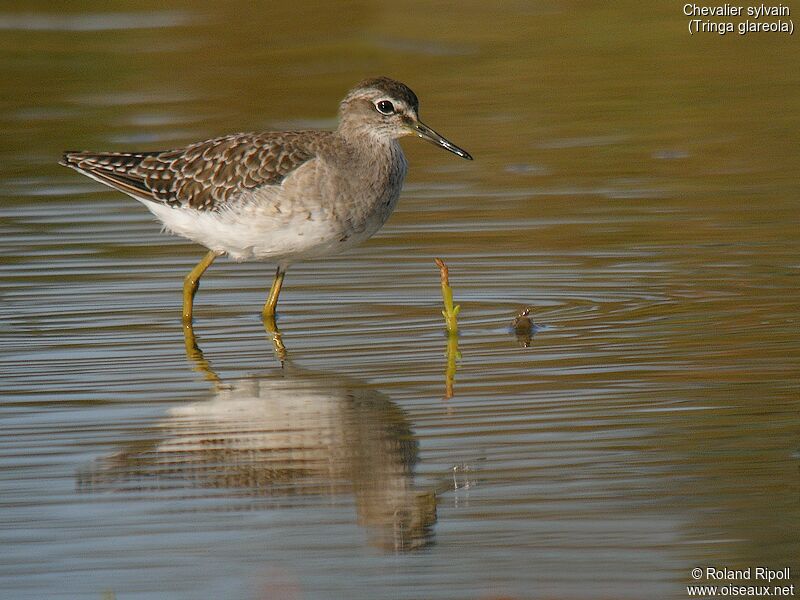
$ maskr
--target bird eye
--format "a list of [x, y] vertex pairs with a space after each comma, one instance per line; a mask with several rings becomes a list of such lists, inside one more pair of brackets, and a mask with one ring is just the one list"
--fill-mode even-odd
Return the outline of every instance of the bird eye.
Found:
[[394, 113], [395, 111], [394, 105], [388, 100], [381, 100], [375, 104], [378, 111], [385, 115], [389, 115]]

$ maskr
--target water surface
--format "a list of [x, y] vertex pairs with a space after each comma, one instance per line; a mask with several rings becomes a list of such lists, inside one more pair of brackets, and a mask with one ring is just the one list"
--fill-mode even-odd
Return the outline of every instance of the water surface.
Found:
[[[0, 74], [5, 82], [0, 145], [0, 432], [0, 596], [12, 598], [371, 598], [685, 598], [693, 566], [800, 568], [798, 481], [800, 352], [797, 342], [800, 296], [797, 44], [779, 35], [689, 37], [678, 9], [626, 2], [610, 7], [571, 7], [563, 2], [441, 5], [198, 4], [86, 4], [59, 13], [47, 4], [12, 5], [0, 12]], [[288, 272], [280, 307], [280, 348], [258, 318], [274, 267], [219, 260], [202, 279], [189, 355], [180, 320], [180, 283], [204, 250], [166, 235], [138, 203], [55, 165], [62, 149], [162, 149], [241, 129], [333, 126], [336, 104], [352, 83], [377, 73], [398, 77], [419, 93], [422, 119], [476, 156], [471, 164], [413, 139], [403, 143], [412, 167], [398, 210], [379, 235], [349, 254], [297, 265]], [[447, 260], [462, 320], [456, 348], [442, 332], [437, 255]], [[531, 340], [518, 340], [509, 327], [515, 314], [530, 304], [538, 327]]]

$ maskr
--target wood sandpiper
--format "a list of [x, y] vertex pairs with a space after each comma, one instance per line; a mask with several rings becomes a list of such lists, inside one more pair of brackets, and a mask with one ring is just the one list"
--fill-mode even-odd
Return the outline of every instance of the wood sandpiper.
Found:
[[131, 152], [65, 152], [61, 164], [127, 194], [144, 204], [164, 225], [167, 230], [205, 246], [210, 250], [185, 278], [183, 289], [183, 321], [191, 324], [193, 301], [201, 277], [217, 256], [226, 255], [237, 261], [265, 261], [277, 263], [277, 271], [263, 310], [264, 319], [273, 320], [285, 272], [293, 262], [338, 253], [368, 239], [380, 229], [395, 209], [408, 165], [397, 138], [413, 134], [470, 161], [471, 156], [422, 123], [418, 116], [418, 99], [414, 92], [402, 83], [386, 77], [366, 79], [351, 90], [340, 103], [338, 128], [334, 131], [307, 131], [240, 133], [212, 139], [169, 151]]

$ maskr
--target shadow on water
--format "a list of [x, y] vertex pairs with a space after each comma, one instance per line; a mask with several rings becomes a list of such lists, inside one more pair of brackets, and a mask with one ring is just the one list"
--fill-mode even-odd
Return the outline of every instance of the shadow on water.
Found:
[[388, 551], [402, 552], [425, 547], [433, 542], [433, 527], [436, 521], [436, 492], [415, 486], [414, 473], [419, 447], [406, 413], [388, 397], [360, 381], [328, 372], [312, 371], [296, 367], [289, 358], [279, 330], [274, 325], [266, 327], [282, 367], [268, 374], [226, 381], [215, 372], [198, 345], [192, 327], [184, 328], [187, 356], [212, 385], [210, 397], [170, 409], [157, 426], [160, 439], [143, 447], [141, 443], [127, 447], [99, 460], [78, 475], [78, 487], [82, 492], [137, 491], [173, 489], [186, 487], [229, 491], [238, 497], [269, 498], [282, 507], [290, 506], [309, 495], [334, 496], [350, 493], [354, 497], [358, 521], [367, 530], [370, 544]]

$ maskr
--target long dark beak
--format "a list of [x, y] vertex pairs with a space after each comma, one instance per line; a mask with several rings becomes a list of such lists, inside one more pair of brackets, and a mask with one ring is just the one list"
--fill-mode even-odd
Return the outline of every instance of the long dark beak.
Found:
[[467, 160], [473, 160], [472, 156], [467, 152], [453, 144], [436, 132], [425, 125], [421, 122], [417, 121], [412, 126], [414, 133], [421, 138], [445, 149]]

